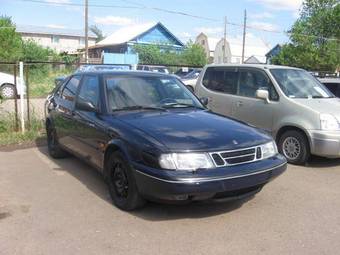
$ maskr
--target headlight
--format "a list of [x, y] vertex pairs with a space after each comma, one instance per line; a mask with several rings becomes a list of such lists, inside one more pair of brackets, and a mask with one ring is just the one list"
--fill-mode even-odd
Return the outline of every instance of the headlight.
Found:
[[333, 115], [329, 114], [320, 114], [320, 118], [321, 128], [323, 130], [338, 130], [340, 129], [340, 125], [338, 121]]
[[263, 145], [261, 145], [262, 157], [264, 159], [274, 156], [279, 153], [278, 152], [277, 147], [274, 141], [267, 143]]
[[208, 168], [212, 168], [215, 166], [214, 165], [211, 158], [210, 157], [207, 153], [172, 153], [170, 154], [165, 154], [161, 155], [159, 162], [161, 167], [165, 169], [180, 170], [193, 171], [201, 168], [205, 169]]

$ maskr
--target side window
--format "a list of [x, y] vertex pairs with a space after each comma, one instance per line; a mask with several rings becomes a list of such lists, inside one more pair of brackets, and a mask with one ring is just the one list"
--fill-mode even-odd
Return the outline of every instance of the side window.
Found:
[[73, 76], [64, 87], [62, 94], [62, 99], [72, 102], [75, 100], [75, 97], [80, 80], [80, 76]]
[[207, 88], [211, 90], [228, 94], [236, 94], [237, 87], [238, 73], [235, 69], [224, 68], [216, 67], [209, 67], [206, 71], [203, 78], [203, 85]]
[[273, 85], [268, 76], [263, 73], [263, 72], [256, 70], [242, 70], [240, 75], [239, 90], [238, 95], [248, 97], [255, 98], [256, 96], [256, 91], [259, 89], [264, 89], [268, 90], [270, 96], [270, 100], [276, 101], [280, 98], [279, 97]]
[[96, 76], [84, 76], [78, 97], [78, 101], [80, 99], [82, 100], [91, 102], [94, 106], [98, 107], [99, 103], [99, 84], [98, 77]]

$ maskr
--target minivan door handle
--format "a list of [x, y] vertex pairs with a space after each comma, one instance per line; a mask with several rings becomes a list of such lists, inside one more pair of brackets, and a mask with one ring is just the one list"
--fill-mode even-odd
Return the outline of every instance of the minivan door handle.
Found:
[[237, 101], [236, 104], [237, 107], [239, 107], [243, 106], [243, 102], [241, 101]]

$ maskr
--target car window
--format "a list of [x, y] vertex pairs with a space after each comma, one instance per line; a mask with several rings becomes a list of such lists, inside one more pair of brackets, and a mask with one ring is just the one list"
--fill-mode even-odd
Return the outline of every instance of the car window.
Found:
[[268, 91], [270, 96], [270, 100], [277, 101], [279, 97], [269, 77], [262, 72], [258, 70], [241, 70], [240, 75], [239, 87], [238, 91], [238, 95], [247, 97], [256, 98], [256, 91], [259, 89], [264, 89]]
[[62, 93], [62, 99], [73, 102], [74, 101], [77, 90], [80, 80], [80, 76], [76, 75], [78, 76], [73, 76], [68, 82], [65, 86]]
[[338, 97], [340, 97], [340, 83], [323, 83], [332, 93]]
[[84, 76], [78, 97], [78, 99], [91, 102], [94, 105], [92, 106], [98, 107], [99, 103], [99, 84], [98, 77], [94, 75], [92, 76], [86, 76], [88, 75]]
[[236, 69], [227, 68], [213, 67], [209, 67], [206, 71], [203, 78], [203, 85], [207, 88], [214, 91], [230, 94], [236, 94], [238, 77], [238, 73]]

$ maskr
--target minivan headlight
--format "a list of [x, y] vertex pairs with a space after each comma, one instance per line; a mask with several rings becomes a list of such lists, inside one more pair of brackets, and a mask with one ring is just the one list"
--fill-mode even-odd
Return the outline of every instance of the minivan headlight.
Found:
[[263, 159], [269, 158], [274, 156], [279, 153], [278, 152], [276, 144], [274, 141], [267, 143], [263, 145], [261, 145], [262, 156], [262, 160]]
[[159, 160], [160, 166], [164, 169], [179, 170], [190, 171], [194, 171], [198, 169], [201, 169], [214, 168], [214, 165], [211, 158], [210, 158], [209, 154], [205, 153], [172, 153], [170, 154], [163, 154], [161, 155]]
[[333, 115], [329, 114], [320, 114], [320, 119], [321, 129], [324, 130], [329, 130], [333, 131], [340, 130], [340, 125], [338, 121]]

